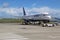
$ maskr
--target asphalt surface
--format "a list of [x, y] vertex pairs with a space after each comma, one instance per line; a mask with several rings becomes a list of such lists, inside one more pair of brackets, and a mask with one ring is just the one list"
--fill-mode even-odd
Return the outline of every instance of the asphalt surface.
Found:
[[0, 23], [0, 40], [60, 40], [60, 26], [50, 27], [42, 27], [38, 25], [21, 25], [17, 23]]

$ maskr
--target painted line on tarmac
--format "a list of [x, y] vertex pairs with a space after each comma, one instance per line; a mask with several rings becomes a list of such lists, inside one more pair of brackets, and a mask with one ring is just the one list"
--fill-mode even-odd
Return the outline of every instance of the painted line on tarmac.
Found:
[[51, 35], [49, 36], [48, 37], [56, 39], [54, 38], [60, 38], [60, 36], [54, 35], [56, 36]]
[[0, 40], [27, 40], [29, 38], [25, 38], [24, 36], [17, 35], [13, 33], [0, 33]]

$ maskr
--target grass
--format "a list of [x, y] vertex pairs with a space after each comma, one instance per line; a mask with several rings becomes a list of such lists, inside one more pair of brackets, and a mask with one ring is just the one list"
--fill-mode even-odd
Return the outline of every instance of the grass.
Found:
[[1, 20], [0, 18], [0, 23], [19, 23], [23, 21], [20, 19], [8, 18], [2, 18]]

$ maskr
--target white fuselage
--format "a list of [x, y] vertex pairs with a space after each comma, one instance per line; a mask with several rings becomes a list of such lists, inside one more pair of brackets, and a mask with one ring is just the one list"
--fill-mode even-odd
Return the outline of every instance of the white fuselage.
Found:
[[25, 16], [22, 18], [26, 19], [37, 20], [50, 20], [51, 18], [51, 16], [44, 14], [39, 14], [41, 15], [37, 15]]

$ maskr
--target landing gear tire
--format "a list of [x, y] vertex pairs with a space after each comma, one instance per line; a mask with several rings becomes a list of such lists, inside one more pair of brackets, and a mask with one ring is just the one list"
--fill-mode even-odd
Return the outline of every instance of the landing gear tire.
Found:
[[46, 27], [48, 25], [46, 24], [42, 24], [42, 27]]

